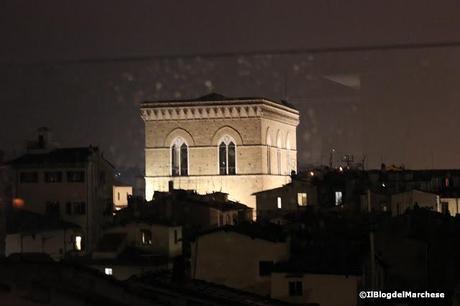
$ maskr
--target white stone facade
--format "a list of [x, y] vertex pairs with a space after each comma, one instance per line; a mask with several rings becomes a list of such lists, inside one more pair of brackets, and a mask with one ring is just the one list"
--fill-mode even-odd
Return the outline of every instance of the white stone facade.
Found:
[[[141, 115], [145, 123], [146, 199], [151, 200], [154, 191], [168, 191], [168, 181], [173, 181], [175, 188], [192, 189], [200, 193], [208, 193], [216, 191], [229, 193], [229, 199], [239, 201], [255, 209], [255, 198], [252, 193], [277, 187], [290, 182], [290, 173], [297, 169], [296, 128], [299, 122], [299, 111], [282, 103], [260, 98], [225, 99], [221, 96], [212, 95], [195, 100], [185, 101], [145, 102], [141, 108]], [[224, 151], [220, 152], [219, 145]]]

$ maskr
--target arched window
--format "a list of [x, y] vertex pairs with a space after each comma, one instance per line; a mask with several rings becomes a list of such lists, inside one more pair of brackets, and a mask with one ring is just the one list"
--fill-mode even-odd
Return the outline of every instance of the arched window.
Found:
[[267, 134], [267, 173], [270, 174], [271, 174], [271, 142], [269, 137]]
[[188, 176], [188, 146], [182, 138], [176, 138], [173, 143], [171, 147], [171, 158], [172, 176]]
[[278, 130], [276, 142], [277, 149], [276, 153], [277, 153], [276, 159], [277, 163], [277, 174], [280, 175], [281, 175], [281, 151], [282, 145], [281, 136], [281, 132], [282, 131]]
[[219, 175], [232, 175], [236, 174], [236, 146], [234, 140], [228, 136], [224, 136], [220, 142], [218, 147], [219, 151]]
[[281, 175], [281, 150], [279, 147], [277, 150], [277, 166], [278, 174]]
[[286, 147], [286, 173], [289, 175], [291, 171], [291, 167], [290, 152], [290, 147], [289, 134], [287, 134]]
[[219, 146], [219, 174], [221, 175], [225, 175], [227, 170], [227, 157], [226, 159], [227, 151], [227, 147], [224, 142], [221, 142]]

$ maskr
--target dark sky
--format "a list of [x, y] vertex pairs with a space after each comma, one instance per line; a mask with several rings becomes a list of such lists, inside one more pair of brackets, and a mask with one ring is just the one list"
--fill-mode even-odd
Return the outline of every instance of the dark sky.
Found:
[[339, 155], [349, 153], [360, 159], [365, 156], [369, 167], [377, 167], [381, 162], [403, 164], [410, 168], [435, 168], [460, 167], [460, 139], [457, 132], [460, 115], [460, 47], [370, 50], [365, 51], [279, 54], [280, 51], [362, 46], [407, 45], [442, 42], [460, 42], [460, 3], [455, 1], [244, 1], [11, 1], [0, 0], [0, 148], [20, 153], [25, 140], [33, 137], [35, 128], [45, 125], [53, 130], [55, 140], [64, 146], [99, 145], [118, 167], [143, 167], [143, 127], [138, 110], [139, 103], [146, 100], [195, 97], [214, 90], [229, 96], [263, 96], [289, 99], [302, 113], [298, 134], [300, 164], [328, 163], [330, 148], [335, 148]]

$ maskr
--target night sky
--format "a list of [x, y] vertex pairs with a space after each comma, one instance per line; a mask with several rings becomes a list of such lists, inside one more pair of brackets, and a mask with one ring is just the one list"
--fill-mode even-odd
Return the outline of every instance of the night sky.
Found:
[[299, 160], [301, 165], [328, 163], [330, 150], [334, 147], [339, 154], [354, 154], [356, 161], [366, 156], [367, 167], [378, 167], [382, 161], [388, 164], [404, 164], [408, 168], [460, 168], [460, 139], [458, 132], [460, 113], [460, 46], [400, 49], [377, 49], [348, 52], [302, 52], [309, 49], [422, 44], [460, 42], [460, 3], [456, 1], [213, 1], [0, 1], [0, 148], [11, 154], [23, 152], [25, 140], [32, 138], [37, 127], [46, 126], [52, 129], [55, 140], [62, 146], [99, 145], [111, 161], [123, 170], [132, 167], [143, 169], [143, 124], [139, 114], [139, 104], [145, 100], [195, 97], [215, 91], [228, 96], [263, 96], [288, 100], [301, 111], [301, 124], [298, 129]]

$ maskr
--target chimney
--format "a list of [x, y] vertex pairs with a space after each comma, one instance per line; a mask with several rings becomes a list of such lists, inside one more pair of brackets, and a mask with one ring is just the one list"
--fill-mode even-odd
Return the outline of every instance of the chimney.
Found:
[[48, 147], [50, 139], [50, 132], [48, 128], [46, 127], [40, 127], [37, 131], [37, 147], [40, 149], [44, 149]]

